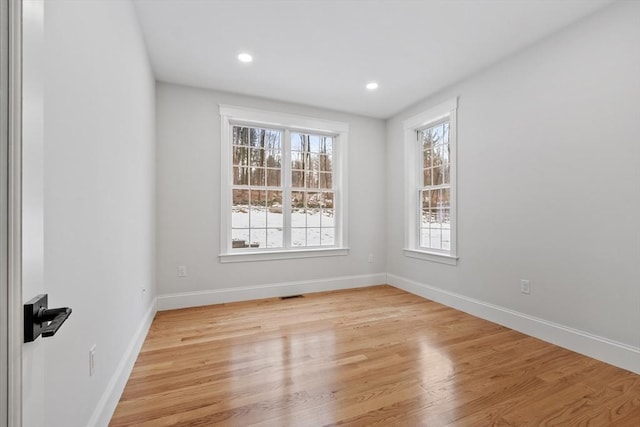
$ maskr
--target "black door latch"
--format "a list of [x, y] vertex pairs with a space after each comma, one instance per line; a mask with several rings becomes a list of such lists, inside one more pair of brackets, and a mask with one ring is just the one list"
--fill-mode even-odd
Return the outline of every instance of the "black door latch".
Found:
[[24, 341], [25, 343], [34, 341], [38, 336], [49, 337], [54, 335], [71, 314], [72, 310], [68, 307], [48, 309], [48, 294], [41, 294], [24, 304]]

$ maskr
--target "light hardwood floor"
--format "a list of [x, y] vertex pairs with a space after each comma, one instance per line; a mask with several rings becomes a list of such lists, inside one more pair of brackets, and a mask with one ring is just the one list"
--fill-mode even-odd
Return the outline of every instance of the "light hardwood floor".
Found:
[[572, 352], [386, 285], [367, 288], [305, 295], [296, 299], [271, 299], [158, 312], [110, 425], [115, 426], [322, 426], [326, 425], [433, 426], [640, 426], [640, 376]]

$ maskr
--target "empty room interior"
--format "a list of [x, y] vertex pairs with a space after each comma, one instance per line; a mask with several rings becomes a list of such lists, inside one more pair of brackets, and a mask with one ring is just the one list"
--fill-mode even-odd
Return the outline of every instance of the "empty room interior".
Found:
[[337, 425], [426, 426], [640, 426], [640, 0], [426, 0], [422, 1], [218, 0], [22, 0], [22, 300], [46, 293], [50, 307], [71, 307], [71, 315], [53, 335], [21, 345], [21, 395], [8, 398], [21, 409], [21, 426], [314, 426]]

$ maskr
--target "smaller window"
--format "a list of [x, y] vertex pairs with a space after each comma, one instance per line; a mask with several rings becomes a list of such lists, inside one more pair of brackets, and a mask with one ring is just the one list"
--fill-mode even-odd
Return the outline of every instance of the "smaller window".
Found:
[[456, 120], [457, 98], [404, 121], [405, 139], [405, 156], [406, 224], [405, 254], [409, 256], [452, 264], [456, 262], [456, 144]]

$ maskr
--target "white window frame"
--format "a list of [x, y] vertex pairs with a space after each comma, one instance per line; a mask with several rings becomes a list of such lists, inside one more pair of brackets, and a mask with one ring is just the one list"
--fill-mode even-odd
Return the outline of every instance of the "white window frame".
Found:
[[[405, 190], [405, 241], [404, 256], [452, 265], [456, 265], [458, 260], [457, 251], [457, 113], [458, 101], [456, 97], [409, 118], [403, 121], [404, 133], [404, 160], [405, 174], [404, 178]], [[422, 147], [418, 137], [419, 132], [445, 120], [449, 120], [450, 172], [450, 211], [451, 241], [449, 250], [424, 249], [420, 247], [420, 220], [421, 210], [419, 192], [423, 187], [422, 182]]]
[[[220, 249], [219, 258], [220, 262], [237, 262], [349, 255], [347, 220], [348, 216], [347, 203], [347, 180], [346, 169], [349, 125], [346, 123], [290, 114], [220, 104], [219, 109], [221, 120], [221, 156], [220, 163], [221, 179], [220, 222]], [[239, 249], [231, 248], [231, 216], [233, 175], [232, 162], [232, 130], [235, 125], [261, 127], [283, 130], [283, 139], [288, 140], [290, 131], [334, 135], [333, 183], [334, 187], [335, 231], [335, 242], [333, 246], [308, 248], [304, 247], [280, 248]], [[283, 193], [291, 192], [290, 151], [283, 148]], [[284, 214], [290, 209], [283, 199]], [[290, 232], [290, 226], [283, 231], [286, 237]]]

